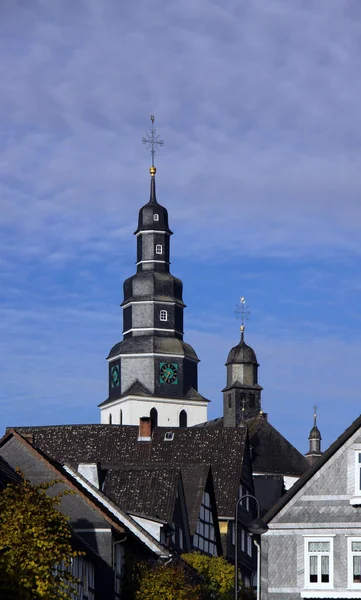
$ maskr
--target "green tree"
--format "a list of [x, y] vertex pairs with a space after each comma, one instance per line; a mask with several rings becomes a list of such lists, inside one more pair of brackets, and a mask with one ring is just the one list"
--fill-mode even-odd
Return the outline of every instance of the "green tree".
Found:
[[185, 568], [185, 565], [180, 563], [162, 564], [151, 567], [143, 563], [144, 564], [138, 565], [138, 572], [136, 576], [136, 590], [134, 593], [135, 600], [173, 600], [203, 600], [204, 596], [204, 590], [202, 585], [194, 575], [190, 569]]
[[229, 563], [222, 557], [210, 557], [197, 552], [182, 555], [182, 559], [190, 565], [201, 575], [204, 580], [207, 592], [207, 596], [219, 600], [231, 600], [234, 596], [234, 566]]
[[62, 491], [51, 496], [46, 492], [59, 481], [48, 482], [33, 486], [19, 471], [21, 479], [19, 484], [14, 483], [8, 484], [0, 494], [0, 597], [4, 599], [41, 600], [66, 600], [71, 598], [71, 591], [76, 581], [70, 573], [69, 568], [72, 558], [82, 553], [74, 551], [71, 546], [71, 532], [67, 518], [58, 509], [62, 496], [72, 492]]

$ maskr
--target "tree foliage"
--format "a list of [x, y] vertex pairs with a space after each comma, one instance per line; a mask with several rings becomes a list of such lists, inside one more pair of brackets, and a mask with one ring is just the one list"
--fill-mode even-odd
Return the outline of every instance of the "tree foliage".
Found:
[[34, 486], [19, 472], [21, 479], [19, 484], [14, 483], [8, 484], [4, 490], [0, 492], [0, 597], [5, 599], [38, 600], [66, 600], [70, 598], [75, 580], [69, 571], [71, 558], [81, 554], [71, 548], [71, 531], [68, 524], [68, 519], [58, 509], [61, 498], [71, 491], [66, 491], [50, 496], [47, 492], [57, 481], [48, 482]]
[[134, 594], [135, 600], [173, 600], [204, 600], [203, 586], [196, 579], [191, 572], [180, 563], [163, 564], [151, 567], [144, 564], [138, 565], [137, 588]]
[[229, 563], [222, 557], [212, 557], [200, 554], [199, 552], [196, 552], [182, 555], [182, 559], [194, 568], [204, 579], [207, 590], [207, 594], [209, 598], [216, 598], [219, 600], [228, 600], [233, 598], [234, 594], [234, 566]]
[[[184, 600], [192, 598], [192, 600], [234, 600], [234, 566], [229, 563], [222, 557], [211, 557], [203, 555], [197, 552], [182, 555], [182, 560], [165, 564], [157, 564], [137, 563], [133, 566], [130, 585], [127, 589], [127, 597], [137, 600], [178, 600]], [[255, 596], [252, 589], [246, 589], [242, 585], [239, 594], [239, 600], [253, 600]]]

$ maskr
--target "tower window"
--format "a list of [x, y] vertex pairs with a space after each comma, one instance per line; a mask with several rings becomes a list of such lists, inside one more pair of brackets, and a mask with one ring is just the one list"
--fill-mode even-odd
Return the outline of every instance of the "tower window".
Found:
[[255, 407], [255, 394], [251, 393], [250, 395], [249, 393], [249, 407], [252, 409], [256, 408]]
[[167, 311], [165, 310], [161, 310], [160, 313], [160, 321], [165, 322], [167, 322], [168, 318], [167, 315]]
[[158, 254], [158, 255], [162, 254], [162, 245], [158, 244], [157, 246], [156, 244], [156, 254]]
[[154, 222], [158, 222], [159, 220], [159, 214], [154, 214], [153, 217]]
[[228, 408], [231, 409], [232, 407], [232, 398], [231, 394], [228, 394]]
[[109, 424], [112, 424], [112, 414], [109, 414]]
[[179, 419], [179, 426], [182, 427], [187, 427], [187, 414], [185, 410], [183, 410], [180, 412]]
[[158, 424], [158, 413], [156, 409], [156, 408], [153, 407], [150, 412], [151, 425], [152, 431]]
[[120, 409], [119, 414], [119, 424], [122, 425], [123, 420], [122, 409]]

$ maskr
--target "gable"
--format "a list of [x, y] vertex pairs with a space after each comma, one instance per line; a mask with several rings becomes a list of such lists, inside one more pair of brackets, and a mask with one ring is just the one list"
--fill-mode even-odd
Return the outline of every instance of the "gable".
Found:
[[313, 474], [270, 522], [274, 524], [291, 523], [315, 524], [348, 523], [359, 522], [358, 512], [352, 504], [352, 500], [355, 496], [356, 470], [356, 452], [361, 450], [361, 431], [360, 426], [329, 458], [325, 463], [320, 465]]

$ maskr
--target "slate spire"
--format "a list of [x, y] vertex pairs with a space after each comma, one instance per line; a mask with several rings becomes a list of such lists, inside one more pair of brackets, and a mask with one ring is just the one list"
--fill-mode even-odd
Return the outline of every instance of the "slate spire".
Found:
[[314, 406], [314, 419], [313, 426], [310, 432], [309, 437], [309, 452], [307, 452], [305, 456], [311, 465], [322, 455], [321, 446], [321, 441], [322, 439], [321, 434], [317, 426], [317, 408], [318, 407]]

